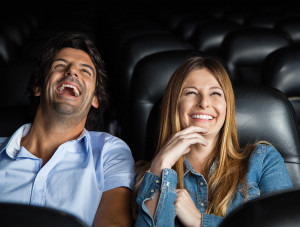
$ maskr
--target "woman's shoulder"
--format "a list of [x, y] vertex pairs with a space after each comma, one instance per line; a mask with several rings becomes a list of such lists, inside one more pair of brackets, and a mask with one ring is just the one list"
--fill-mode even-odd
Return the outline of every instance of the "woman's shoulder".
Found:
[[250, 163], [253, 162], [257, 162], [258, 160], [258, 159], [262, 162], [273, 160], [271, 161], [283, 161], [283, 158], [276, 148], [272, 145], [268, 143], [266, 143], [260, 142], [262, 143], [257, 143], [255, 147], [250, 156]]

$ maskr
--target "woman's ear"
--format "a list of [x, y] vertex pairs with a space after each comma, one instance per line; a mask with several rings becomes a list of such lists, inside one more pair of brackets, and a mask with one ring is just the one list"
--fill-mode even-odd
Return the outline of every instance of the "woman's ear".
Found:
[[34, 96], [40, 96], [41, 95], [41, 91], [40, 87], [35, 87], [33, 91], [34, 92]]

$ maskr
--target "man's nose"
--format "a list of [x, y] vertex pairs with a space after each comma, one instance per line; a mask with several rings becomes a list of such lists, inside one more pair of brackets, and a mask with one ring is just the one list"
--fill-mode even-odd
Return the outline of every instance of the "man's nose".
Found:
[[78, 77], [78, 72], [75, 66], [70, 65], [67, 69], [66, 72], [66, 76], [73, 76]]

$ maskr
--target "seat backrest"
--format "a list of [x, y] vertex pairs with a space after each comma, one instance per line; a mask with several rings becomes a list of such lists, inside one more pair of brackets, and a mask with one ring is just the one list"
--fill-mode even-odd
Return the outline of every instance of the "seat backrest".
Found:
[[5, 34], [0, 32], [0, 66], [2, 66], [6, 64], [11, 61], [14, 57], [15, 55], [14, 50], [15, 50], [12, 42]]
[[25, 105], [29, 104], [29, 99], [26, 93], [27, 87], [30, 77], [36, 59], [29, 59], [27, 60], [20, 60], [11, 62], [5, 66], [1, 72], [0, 79], [1, 83], [0, 84], [0, 105], [3, 106]]
[[289, 34], [292, 40], [292, 42], [296, 43], [300, 43], [300, 16], [298, 17], [292, 18], [288, 18], [278, 21], [275, 25], [275, 27], [284, 31]]
[[267, 86], [273, 87], [279, 90], [285, 94], [289, 99], [293, 106], [296, 112], [298, 124], [300, 128], [300, 63], [299, 65], [300, 57], [300, 45], [291, 45], [286, 47], [281, 48], [276, 51], [272, 53], [266, 58], [263, 66], [262, 75], [262, 82]]
[[224, 20], [215, 20], [197, 27], [191, 39], [191, 41], [193, 44], [196, 50], [203, 52], [209, 55], [219, 56], [219, 49], [226, 35], [232, 31], [237, 30], [242, 27], [241, 25], [237, 23]]
[[300, 187], [296, 187], [291, 189], [271, 193], [249, 201], [239, 207], [228, 215], [224, 219], [220, 225], [220, 227], [241, 227], [239, 226], [248, 227], [258, 226], [261, 227], [276, 227], [295, 226], [299, 226], [300, 220], [300, 205]]
[[0, 123], [1, 127], [0, 128], [0, 137], [8, 137], [12, 136], [15, 131], [24, 124], [31, 122], [32, 119], [29, 118], [29, 105], [16, 105], [12, 106], [0, 106]]
[[242, 147], [248, 143], [252, 143], [261, 140], [269, 141], [280, 153], [284, 159], [286, 165], [294, 185], [300, 185], [300, 133], [296, 123], [296, 118], [294, 110], [286, 96], [277, 89], [261, 85], [253, 86], [235, 85], [234, 89], [236, 100], [236, 111], [237, 127], [239, 142]]
[[42, 207], [11, 203], [0, 203], [0, 210], [1, 226], [5, 227], [16, 226], [22, 227], [35, 226], [50, 226], [71, 227], [87, 227], [87, 224], [86, 224], [78, 218], [68, 213], [54, 209]]
[[261, 28], [245, 28], [243, 29], [237, 30], [229, 33], [225, 38], [220, 48], [220, 55], [226, 64], [229, 70], [231, 79], [234, 83], [261, 84], [261, 70], [262, 64], [267, 55], [280, 48], [286, 46], [290, 44], [290, 40], [288, 36], [284, 32], [273, 29]]
[[144, 24], [146, 25], [141, 24], [140, 25], [130, 26], [129, 26], [111, 31], [110, 31], [108, 40], [109, 44], [109, 51], [108, 55], [110, 56], [112, 62], [116, 62], [115, 61], [118, 57], [123, 46], [131, 39], [136, 37], [154, 34], [170, 34], [171, 32], [170, 30], [162, 26], [155, 24]]
[[152, 54], [165, 51], [172, 50], [186, 50], [193, 49], [191, 44], [184, 40], [169, 34], [153, 34], [151, 35], [140, 36], [129, 40], [125, 45], [121, 52], [120, 51], [119, 59], [114, 67], [114, 70], [112, 78], [112, 99], [115, 100], [114, 106], [117, 106], [117, 118], [122, 128], [127, 118], [128, 110], [128, 105], [132, 76], [134, 70], [137, 63], [145, 57]]
[[202, 12], [203, 13], [196, 12], [198, 13], [192, 15], [187, 16], [183, 19], [182, 19], [177, 28], [174, 32], [186, 40], [189, 41], [195, 31], [195, 29], [199, 26], [205, 25], [207, 23], [213, 19], [208, 15]]
[[126, 135], [128, 135], [127, 141], [133, 153], [134, 158], [137, 160], [144, 159], [148, 159], [149, 155], [151, 158], [151, 151], [145, 146], [147, 121], [151, 110], [155, 104], [162, 96], [169, 80], [173, 73], [184, 61], [188, 56], [196, 54], [197, 52], [186, 50], [180, 51], [167, 51], [147, 56], [138, 63], [134, 71], [130, 93], [130, 107], [127, 121], [128, 123], [128, 127]]
[[257, 13], [259, 14], [253, 13], [252, 13], [245, 18], [245, 26], [251, 27], [270, 28], [270, 29], [275, 27], [275, 24], [281, 19], [280, 15], [274, 14], [265, 14]]

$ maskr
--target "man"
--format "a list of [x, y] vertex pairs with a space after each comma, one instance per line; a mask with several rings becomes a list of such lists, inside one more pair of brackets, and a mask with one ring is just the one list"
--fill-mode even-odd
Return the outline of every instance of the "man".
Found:
[[0, 202], [10, 202], [49, 207], [65, 211], [80, 218], [89, 225], [100, 226], [131, 226], [130, 197], [134, 176], [133, 169], [134, 161], [129, 148], [123, 141], [109, 134], [102, 132], [89, 131], [85, 128], [87, 124], [94, 125], [93, 121], [102, 111], [107, 98], [105, 90], [106, 78], [103, 61], [94, 44], [84, 34], [61, 33], [50, 40], [37, 62], [31, 77], [29, 87], [32, 103], [36, 105], [33, 123], [24, 125], [15, 132], [11, 138], [1, 138], [0, 143]]

